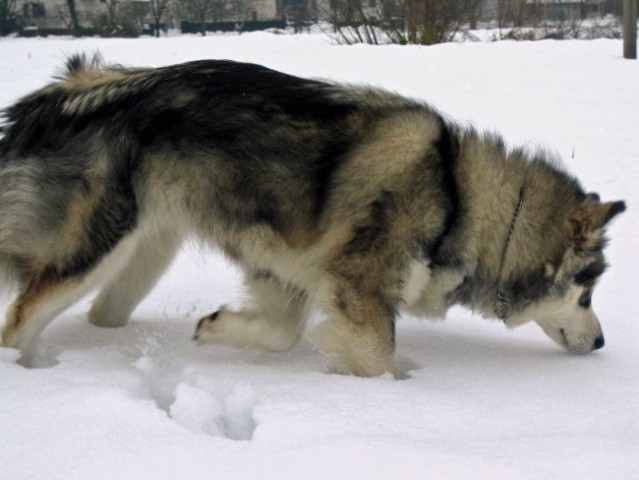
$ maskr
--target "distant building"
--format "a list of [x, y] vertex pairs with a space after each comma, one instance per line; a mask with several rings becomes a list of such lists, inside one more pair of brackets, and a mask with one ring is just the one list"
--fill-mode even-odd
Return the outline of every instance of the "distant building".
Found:
[[316, 20], [319, 18], [327, 18], [327, 15], [323, 15], [323, 10], [328, 11], [328, 0], [278, 0], [278, 9], [281, 16], [285, 17], [291, 21], [308, 20]]
[[561, 21], [569, 19], [584, 19], [595, 16], [601, 16], [607, 12], [609, 2], [601, 0], [527, 0], [528, 12], [532, 18], [542, 18], [548, 20]]
[[[207, 18], [206, 22], [226, 22], [265, 21], [285, 18], [294, 24], [322, 19], [329, 20], [330, 0], [212, 0], [215, 4]], [[608, 13], [614, 13], [615, 0], [479, 0], [476, 20], [487, 22], [495, 20], [499, 17], [499, 5], [517, 5], [525, 10], [523, 17], [531, 21], [546, 20], [560, 20], [601, 16]], [[67, 29], [71, 24], [67, 0], [16, 0], [16, 10], [10, 21], [23, 29]], [[108, 2], [118, 1], [118, 7], [126, 10], [126, 19], [141, 27], [152, 22], [150, 17], [149, 0], [75, 0], [76, 9], [80, 25], [85, 28], [93, 27], [99, 17], [107, 15]], [[374, 16], [383, 0], [361, 0], [364, 4], [365, 10]], [[175, 9], [183, 13], [174, 16], [174, 25], [179, 25], [180, 20], [195, 20], [184, 13], [185, 9]], [[176, 3], [189, 0], [172, 0]], [[504, 19], [508, 22], [508, 13]]]
[[479, 7], [479, 19], [483, 21], [489, 21], [496, 20], [499, 15], [499, 4], [506, 10], [515, 8], [523, 10], [524, 17], [536, 20], [562, 20], [579, 18], [582, 19], [595, 16], [602, 16], [608, 13], [612, 13], [615, 0], [512, 0], [508, 1], [490, 0], [481, 0]]
[[[15, 21], [23, 29], [68, 29], [71, 23], [68, 4], [66, 0], [16, 0]], [[216, 0], [215, 20], [212, 13], [208, 21], [256, 21], [271, 20], [279, 18], [277, 6], [277, 0]], [[80, 25], [86, 28], [93, 26], [98, 17], [108, 15], [107, 0], [75, 0], [76, 11]], [[117, 7], [126, 9], [127, 19], [138, 23], [140, 27], [151, 22], [149, 0], [120, 0]], [[173, 0], [177, 3], [181, 0]]]

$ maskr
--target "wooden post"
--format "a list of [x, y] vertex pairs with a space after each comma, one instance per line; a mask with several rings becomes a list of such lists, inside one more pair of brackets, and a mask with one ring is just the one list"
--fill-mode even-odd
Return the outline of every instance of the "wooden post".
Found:
[[623, 0], [623, 54], [625, 59], [637, 59], [637, 0]]

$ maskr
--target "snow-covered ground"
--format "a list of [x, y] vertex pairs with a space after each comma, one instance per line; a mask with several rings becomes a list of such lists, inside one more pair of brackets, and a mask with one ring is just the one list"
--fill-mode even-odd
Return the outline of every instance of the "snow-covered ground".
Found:
[[136, 311], [129, 326], [117, 330], [97, 329], [85, 321], [89, 298], [60, 316], [42, 336], [42, 369], [26, 369], [16, 364], [17, 351], [0, 348], [0, 480], [130, 479], [387, 479], [639, 479], [639, 315], [636, 311], [639, 220], [639, 62], [621, 59], [621, 40], [468, 43], [423, 47], [335, 46], [322, 35], [291, 36], [256, 33], [247, 35], [125, 40], [81, 39], [0, 39], [0, 107], [47, 82], [68, 53], [100, 51], [108, 61], [131, 65], [159, 65], [205, 58], [224, 58], [261, 63], [294, 74], [378, 85], [428, 100], [452, 117], [502, 132], [510, 143], [540, 143], [557, 150], [586, 186], [608, 200], [625, 199], [629, 209], [612, 225], [608, 259], [611, 264], [593, 301], [608, 340], [603, 351], [575, 357], [557, 348], [534, 324], [512, 331], [456, 308], [445, 323], [427, 323], [404, 317], [397, 326], [400, 363], [410, 378], [397, 381], [388, 377], [363, 379], [333, 374], [307, 339], [291, 352], [279, 355], [211, 346], [198, 349], [190, 340], [197, 319], [223, 303], [240, 303], [242, 295], [238, 273], [219, 256], [186, 247], [170, 272]]

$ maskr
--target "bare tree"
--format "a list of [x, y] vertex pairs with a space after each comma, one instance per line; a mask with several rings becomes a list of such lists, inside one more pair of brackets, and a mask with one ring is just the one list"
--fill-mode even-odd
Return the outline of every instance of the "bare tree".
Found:
[[348, 44], [361, 43], [376, 44], [380, 43], [376, 31], [376, 20], [375, 11], [370, 9], [366, 11], [362, 0], [329, 0], [329, 17], [332, 24], [338, 40], [342, 43]]
[[173, 0], [149, 0], [150, 8], [152, 16], [153, 16], [155, 25], [154, 26], [156, 38], [160, 36], [160, 22], [163, 17], [170, 7]]
[[470, 0], [406, 0], [407, 35], [409, 43], [428, 45], [450, 41], [460, 29], [464, 23], [468, 21], [474, 9], [474, 2]]
[[10, 33], [12, 26], [12, 22], [15, 17], [16, 9], [16, 0], [0, 0], [0, 35], [6, 35]]
[[123, 0], [103, 0], [107, 12], [93, 16], [93, 24], [97, 31], [101, 36], [112, 37], [137, 37], [142, 31], [143, 18], [148, 14], [148, 4]]
[[203, 36], [206, 35], [206, 23], [210, 20], [217, 21], [223, 13], [228, 7], [228, 0], [180, 0], [179, 7], [183, 15], [200, 25], [200, 32]]
[[509, 9], [508, 13], [510, 22], [516, 27], [523, 27], [526, 21], [527, 16], [528, 0], [509, 0]]
[[120, 0], [104, 0], [104, 4], [107, 10], [107, 26], [110, 32], [114, 32], [117, 28], [116, 16], [118, 7]]
[[365, 43], [374, 44], [387, 42], [396, 43], [406, 43], [427, 45], [451, 41], [459, 30], [475, 17], [478, 4], [476, 0], [383, 0], [374, 6], [364, 0], [330, 0], [330, 16], [339, 40], [345, 43]]
[[507, 18], [508, 6], [511, 0], [496, 0], [495, 4], [496, 12], [496, 18], [498, 26], [499, 33], [499, 37], [502, 38], [502, 30], [504, 27]]
[[78, 37], [81, 35], [80, 26], [76, 9], [75, 0], [66, 0], [67, 5], [69, 14], [70, 24], [69, 26], [73, 36]]

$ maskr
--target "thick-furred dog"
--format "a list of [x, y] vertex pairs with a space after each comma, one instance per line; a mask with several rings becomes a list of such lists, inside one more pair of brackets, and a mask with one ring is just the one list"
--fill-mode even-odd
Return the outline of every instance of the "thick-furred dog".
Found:
[[199, 342], [286, 351], [299, 341], [311, 306], [320, 308], [328, 316], [315, 335], [319, 347], [341, 371], [365, 377], [394, 371], [394, 321], [401, 309], [428, 317], [441, 317], [453, 304], [461, 304], [513, 327], [534, 319], [556, 343], [579, 354], [603, 347], [604, 336], [591, 306], [592, 290], [606, 266], [602, 252], [605, 225], [626, 207], [623, 202], [601, 203], [596, 194], [588, 194], [545, 153], [506, 149], [500, 138], [458, 127], [424, 104], [382, 90], [297, 78], [255, 65], [223, 61], [201, 61], [154, 69], [124, 69], [73, 57], [64, 76], [6, 109], [0, 150], [0, 261], [6, 274], [18, 283], [19, 295], [9, 309], [2, 338], [4, 346], [19, 348], [27, 359], [40, 333], [55, 316], [96, 287], [101, 287], [89, 313], [89, 321], [98, 326], [121, 327], [168, 266], [182, 241], [191, 236], [218, 248], [244, 269], [252, 303], [238, 312], [223, 307], [199, 321], [194, 338]]

